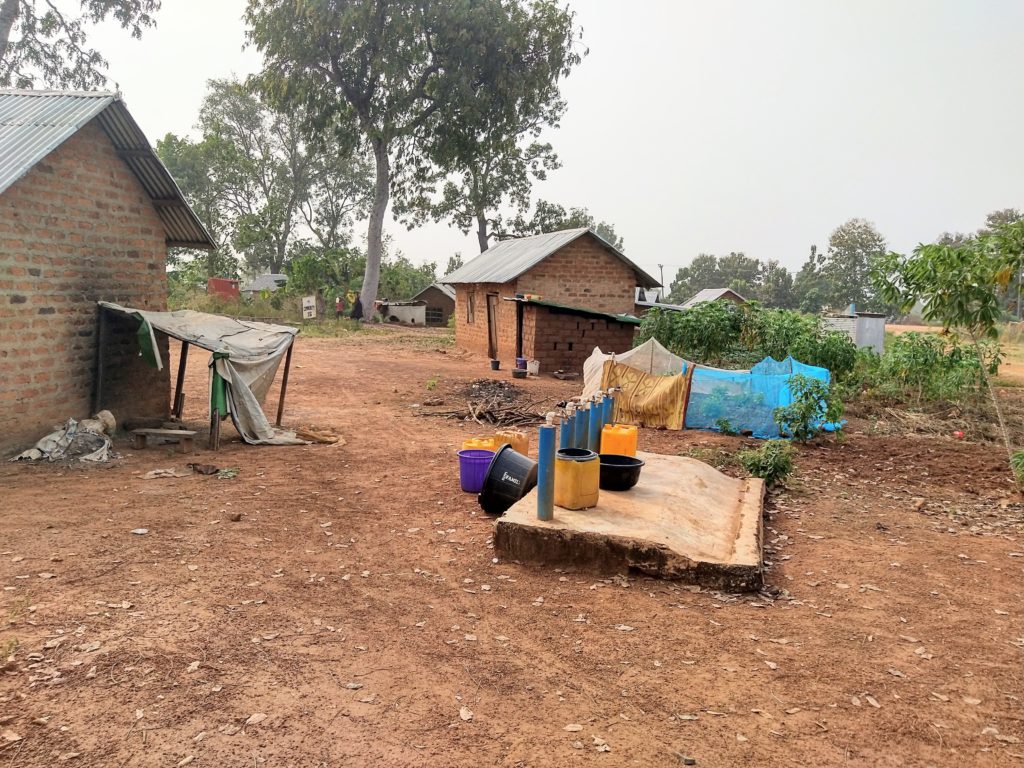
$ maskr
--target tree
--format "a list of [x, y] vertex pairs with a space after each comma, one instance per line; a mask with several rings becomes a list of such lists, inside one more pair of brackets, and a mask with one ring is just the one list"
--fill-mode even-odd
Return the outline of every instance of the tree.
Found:
[[690, 265], [679, 269], [674, 280], [671, 282], [668, 297], [669, 302], [681, 303], [686, 301], [703, 288], [714, 287], [719, 287], [722, 278], [717, 257], [709, 254], [700, 254], [691, 261]]
[[821, 258], [818, 253], [816, 245], [811, 245], [809, 256], [795, 277], [793, 283], [793, 303], [799, 311], [809, 314], [819, 314], [828, 299], [828, 289], [824, 278], [819, 268]]
[[332, 139], [345, 147], [357, 142], [368, 148], [375, 165], [374, 195], [368, 222], [366, 269], [361, 293], [364, 307], [371, 316], [380, 278], [384, 216], [389, 205], [392, 186], [407, 183], [400, 171], [416, 166], [423, 153], [424, 138], [460, 120], [460, 109], [478, 93], [494, 88], [506, 73], [493, 64], [502, 61], [503, 52], [525, 35], [519, 24], [532, 24], [532, 13], [518, 14], [519, 4], [505, 0], [468, 0], [458, 3], [431, 3], [420, 0], [344, 0], [300, 4], [292, 0], [249, 0], [246, 17], [251, 27], [248, 37], [264, 55], [264, 68], [256, 82], [282, 109], [303, 108], [305, 134], [326, 142]]
[[886, 254], [886, 241], [870, 221], [854, 218], [839, 226], [830, 236], [827, 254], [818, 254], [818, 268], [826, 290], [824, 303], [833, 308], [844, 307], [852, 303], [860, 309], [877, 308], [871, 277], [873, 266]]
[[511, 221], [512, 234], [506, 236], [521, 237], [579, 228], [590, 228], [611, 245], [620, 251], [624, 251], [624, 240], [615, 231], [613, 225], [603, 221], [598, 222], [586, 208], [573, 208], [567, 211], [563, 206], [542, 200], [537, 200], [532, 218], [527, 219], [521, 214]]
[[758, 281], [758, 286], [754, 297], [767, 306], [785, 309], [794, 309], [794, 279], [792, 274], [776, 260], [769, 260], [762, 265]]
[[550, 144], [535, 141], [543, 129], [556, 126], [567, 106], [560, 96], [559, 83], [582, 58], [574, 49], [573, 13], [552, 3], [536, 3], [530, 13], [517, 3], [508, 5], [508, 43], [488, 65], [494, 72], [494, 88], [479, 89], [460, 105], [459, 119], [448, 123], [444, 130], [431, 132], [425, 142], [425, 156], [430, 159], [419, 166], [416, 176], [432, 191], [437, 181], [447, 177], [440, 199], [435, 199], [421, 184], [419, 192], [402, 206], [413, 211], [415, 221], [428, 216], [437, 221], [449, 219], [466, 234], [475, 228], [480, 252], [486, 251], [495, 230], [503, 227], [498, 211], [507, 201], [522, 215], [528, 209], [533, 179], [545, 180], [548, 172], [561, 166]]
[[761, 265], [759, 260], [747, 256], [741, 252], [731, 252], [726, 256], [719, 257], [718, 264], [721, 285], [703, 287], [726, 287], [750, 298], [754, 298], [759, 284]]
[[73, 16], [61, 10], [53, 0], [0, 0], [0, 87], [32, 88], [39, 79], [48, 86], [88, 90], [104, 85], [107, 79], [102, 70], [108, 65], [100, 52], [89, 47], [87, 37], [89, 27], [111, 19], [136, 38], [140, 38], [144, 29], [155, 25], [155, 15], [161, 4], [160, 0], [79, 0], [81, 15]]
[[444, 275], [448, 275], [464, 265], [461, 253], [457, 252], [449, 258], [444, 274]]
[[[1024, 266], [1024, 220], [984, 230], [961, 245], [928, 244], [918, 246], [910, 257], [890, 252], [876, 262], [873, 275], [881, 297], [907, 312], [918, 301], [923, 302], [923, 316], [925, 320], [942, 322], [945, 330], [962, 329], [970, 337], [979, 360], [985, 359], [979, 344], [981, 339], [998, 339], [997, 324], [1002, 317], [1001, 294]], [[995, 408], [1011, 464], [1016, 464], [1012, 444], [995, 391], [987, 374], [994, 373], [999, 359], [997, 354], [990, 372], [982, 372]]]
[[[177, 183], [191, 207], [212, 237], [217, 248], [206, 252], [184, 249], [172, 249], [168, 256], [168, 263], [182, 273], [183, 280], [191, 284], [204, 284], [209, 277], [238, 277], [238, 262], [232, 252], [230, 242], [230, 225], [224, 214], [220, 190], [207, 171], [211, 162], [209, 141], [194, 142], [169, 133], [162, 139], [157, 141], [156, 152]], [[191, 267], [184, 272], [186, 263]]]
[[307, 253], [315, 244], [303, 242], [303, 234], [312, 233], [316, 246], [328, 254], [346, 249], [351, 241], [351, 226], [367, 207], [370, 186], [368, 160], [357, 155], [345, 155], [304, 142], [299, 130], [302, 113], [281, 114], [234, 80], [212, 80], [201, 109], [198, 126], [203, 138], [195, 142], [168, 134], [156, 149], [220, 247], [209, 257], [211, 261], [233, 251], [242, 254], [250, 271], [280, 273], [294, 255]]

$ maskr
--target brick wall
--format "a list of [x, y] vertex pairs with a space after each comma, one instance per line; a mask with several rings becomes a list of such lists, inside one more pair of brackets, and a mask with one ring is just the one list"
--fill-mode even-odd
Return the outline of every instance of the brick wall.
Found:
[[[70, 415], [79, 418], [90, 416], [96, 354], [97, 300], [108, 300], [139, 308], [166, 309], [165, 233], [149, 198], [132, 172], [117, 156], [105, 133], [94, 122], [84, 127], [0, 195], [0, 455], [28, 446]], [[119, 422], [130, 416], [167, 414], [169, 398], [168, 369], [157, 372], [139, 359], [134, 322], [110, 318], [105, 355], [104, 407], [112, 411]], [[166, 341], [162, 342], [162, 354], [166, 360]]]
[[[488, 355], [487, 295], [497, 295], [498, 359], [505, 362], [506, 368], [514, 365], [516, 345], [516, 303], [502, 299], [516, 295], [515, 282], [503, 284], [484, 283], [480, 284], [461, 284], [456, 286], [456, 345], [483, 355]], [[473, 323], [469, 322], [469, 308], [471, 300], [473, 304]]]
[[544, 300], [592, 310], [617, 314], [632, 313], [634, 309], [636, 278], [634, 270], [611, 253], [591, 235], [586, 234], [566, 245], [518, 278], [516, 285], [518, 292], [539, 294]]
[[583, 317], [535, 305], [526, 305], [524, 316], [524, 346], [527, 356], [539, 360], [541, 371], [548, 374], [557, 369], [582, 372], [584, 362], [592, 353], [595, 347], [600, 347], [603, 353], [622, 353], [632, 348], [636, 326], [604, 319]]

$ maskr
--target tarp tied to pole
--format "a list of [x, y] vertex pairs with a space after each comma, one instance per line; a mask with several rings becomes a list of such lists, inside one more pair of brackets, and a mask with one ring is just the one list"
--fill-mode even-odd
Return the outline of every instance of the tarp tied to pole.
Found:
[[[131, 308], [108, 302], [99, 302], [102, 308], [136, 318], [140, 323], [138, 335], [143, 358], [160, 370], [164, 366], [155, 337], [155, 332], [162, 332], [183, 342], [203, 348], [212, 353], [210, 364], [216, 376], [211, 375], [210, 403], [220, 402], [217, 408], [220, 413], [228, 413], [240, 435], [248, 444], [306, 444], [293, 431], [278, 429], [271, 425], [261, 409], [282, 359], [293, 343], [299, 329], [288, 326], [237, 320], [233, 318], [188, 310], [169, 312], [156, 312]], [[217, 377], [223, 380], [223, 386], [216, 385]]]

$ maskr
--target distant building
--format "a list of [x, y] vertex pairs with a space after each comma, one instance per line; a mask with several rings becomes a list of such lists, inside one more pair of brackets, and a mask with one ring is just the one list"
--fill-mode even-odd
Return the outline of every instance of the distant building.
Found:
[[879, 313], [856, 312], [841, 315], [825, 316], [823, 320], [823, 327], [828, 330], [838, 331], [847, 334], [858, 348], [872, 348], [877, 354], [882, 354], [884, 350], [886, 315]]
[[655, 308], [677, 311], [681, 311], [683, 307], [679, 305], [662, 302], [662, 288], [650, 288], [646, 289], [637, 287], [634, 302], [634, 314], [642, 318], [650, 309]]
[[607, 353], [631, 350], [638, 318], [634, 315], [636, 287], [653, 288], [659, 283], [591, 229], [580, 228], [502, 241], [442, 279], [456, 288], [456, 344], [506, 362], [520, 356], [539, 360], [542, 371], [581, 371], [584, 361], [597, 346]]
[[270, 273], [269, 274], [257, 275], [248, 282], [241, 286], [240, 291], [248, 297], [255, 293], [260, 293], [264, 291], [273, 292], [287, 285], [288, 280], [288, 276], [284, 274]]
[[226, 278], [208, 278], [207, 285], [207, 294], [227, 299], [238, 299], [240, 295], [240, 282], [238, 279]]
[[411, 301], [425, 301], [425, 325], [430, 326], [447, 326], [450, 318], [455, 309], [456, 297], [456, 291], [448, 284], [434, 283], [413, 296]]
[[681, 305], [681, 309], [688, 309], [693, 307], [700, 303], [718, 301], [729, 301], [737, 305], [744, 305], [748, 301], [734, 290], [727, 288], [707, 288], [700, 291]]

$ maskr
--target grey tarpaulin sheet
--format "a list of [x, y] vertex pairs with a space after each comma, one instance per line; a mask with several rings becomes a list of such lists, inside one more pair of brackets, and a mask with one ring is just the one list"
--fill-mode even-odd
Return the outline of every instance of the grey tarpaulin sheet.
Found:
[[299, 330], [289, 326], [270, 324], [187, 310], [157, 312], [126, 307], [108, 302], [98, 302], [103, 308], [136, 318], [149, 327], [150, 350], [158, 369], [164, 368], [154, 334], [158, 331], [216, 354], [211, 363], [227, 384], [228, 408], [234, 424], [245, 441], [254, 444], [306, 444], [294, 432], [273, 427], [263, 413], [262, 405], [282, 359], [293, 342]]

